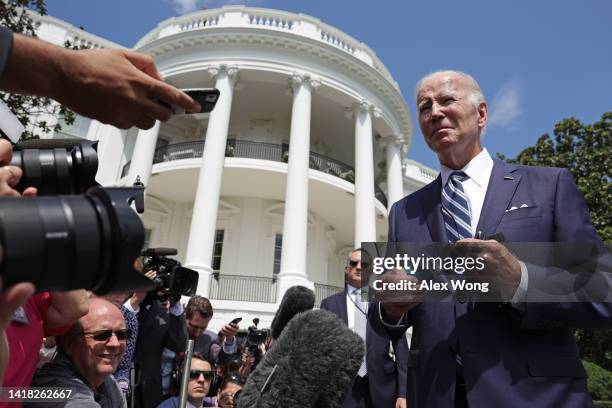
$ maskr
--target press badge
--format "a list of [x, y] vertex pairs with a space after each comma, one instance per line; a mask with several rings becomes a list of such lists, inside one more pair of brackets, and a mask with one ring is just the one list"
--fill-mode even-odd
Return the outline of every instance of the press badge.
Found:
[[12, 316], [12, 321], [20, 323], [29, 325], [31, 323], [30, 322], [25, 312], [25, 310], [22, 305], [21, 307], [20, 307], [16, 310]]

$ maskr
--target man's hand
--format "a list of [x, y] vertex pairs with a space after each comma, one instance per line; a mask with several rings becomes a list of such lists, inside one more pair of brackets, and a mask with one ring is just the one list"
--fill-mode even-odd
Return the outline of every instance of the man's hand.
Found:
[[[6, 140], [0, 138], [0, 166], [2, 166], [0, 169], [0, 196], [21, 196], [22, 194], [13, 188], [15, 186], [19, 183], [23, 173], [19, 167], [8, 165], [12, 158], [12, 145]], [[33, 187], [28, 187], [23, 191], [23, 196], [35, 196], [37, 192], [37, 189]]]
[[[383, 290], [376, 291], [376, 298], [380, 300], [382, 305], [383, 316], [386, 320], [393, 321], [397, 321], [406, 313], [418, 305], [421, 301], [423, 295], [422, 291], [418, 289], [419, 285], [419, 281], [415, 276], [407, 274], [405, 271], [397, 269], [386, 271], [381, 277]], [[395, 290], [384, 287], [383, 285], [394, 285], [398, 286], [405, 283], [407, 287], [410, 281], [414, 290]]]
[[222, 327], [220, 333], [223, 337], [224, 341], [227, 341], [231, 343], [234, 342], [236, 336], [239, 330], [239, 328], [238, 324], [227, 324]]
[[485, 241], [471, 238], [462, 240], [455, 242], [455, 250], [461, 256], [476, 258], [482, 258], [485, 266], [482, 271], [473, 271], [468, 274], [490, 281], [493, 287], [499, 290], [503, 299], [511, 299], [514, 295], [519, 285], [521, 277], [521, 268], [518, 259], [503, 245], [497, 241], [493, 240], [487, 240]]
[[165, 121], [171, 117], [172, 111], [168, 105], [175, 105], [189, 112], [196, 112], [201, 109], [198, 103], [183, 92], [172, 86], [163, 82], [155, 67], [153, 59], [149, 55], [114, 49], [70, 50], [22, 35], [15, 35], [12, 49], [4, 72], [0, 80], [0, 88], [7, 91], [51, 97], [80, 114], [120, 128], [128, 128], [134, 126], [144, 129], [152, 128], [156, 120]]
[[398, 398], [396, 399], [395, 408], [407, 408], [407, 399], [405, 398]]
[[[9, 351], [7, 339], [5, 334], [5, 330], [10, 323], [13, 315], [16, 310], [26, 302], [29, 297], [33, 295], [35, 289], [31, 283], [19, 283], [8, 288], [0, 293], [0, 384], [2, 381], [3, 373], [9, 359]], [[0, 291], [2, 284], [0, 278]]]

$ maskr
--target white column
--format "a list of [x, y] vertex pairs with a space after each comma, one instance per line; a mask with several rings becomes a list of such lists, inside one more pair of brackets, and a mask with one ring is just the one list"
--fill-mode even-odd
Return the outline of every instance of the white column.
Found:
[[398, 145], [398, 139], [391, 137], [387, 138], [386, 153], [387, 186], [387, 206], [390, 211], [392, 204], [404, 197], [403, 186], [402, 163], [401, 150]]
[[374, 176], [373, 143], [372, 128], [372, 106], [364, 101], [355, 105], [353, 111], [355, 122], [355, 238], [355, 247], [360, 247], [362, 242], [376, 242], [375, 203]]
[[199, 279], [197, 293], [205, 297], [209, 297], [210, 277], [213, 271], [211, 267], [219, 201], [228, 131], [232, 104], [233, 92], [238, 69], [222, 66], [208, 70], [216, 79], [215, 87], [220, 91], [219, 99], [209, 118], [197, 188], [195, 198], [185, 260], [185, 266], [199, 272]]
[[314, 87], [318, 86], [318, 82], [304, 76], [294, 75], [291, 79], [291, 84], [293, 91], [293, 100], [291, 122], [287, 180], [286, 186], [282, 248], [281, 257], [281, 270], [278, 276], [278, 297], [279, 301], [289, 287], [297, 285], [306, 286], [314, 290], [314, 285], [307, 280], [306, 267], [308, 219], [308, 179], [310, 148], [311, 109], [312, 91]]
[[138, 133], [131, 161], [127, 178], [127, 185], [132, 185], [139, 175], [140, 180], [147, 188], [152, 168], [155, 149], [160, 129], [161, 121], [156, 121], [153, 127], [147, 130], [140, 130]]

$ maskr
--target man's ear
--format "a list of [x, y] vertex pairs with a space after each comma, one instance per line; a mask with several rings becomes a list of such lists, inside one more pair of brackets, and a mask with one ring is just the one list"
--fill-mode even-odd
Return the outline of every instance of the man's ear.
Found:
[[483, 101], [479, 105], [477, 110], [478, 112], [478, 125], [480, 129], [484, 128], [488, 120], [488, 107], [487, 103]]

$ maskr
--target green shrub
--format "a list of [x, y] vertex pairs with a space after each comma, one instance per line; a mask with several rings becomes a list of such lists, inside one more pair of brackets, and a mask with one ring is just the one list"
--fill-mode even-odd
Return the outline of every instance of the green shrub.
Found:
[[[587, 373], [587, 383], [588, 389], [593, 399], [598, 401], [598, 407], [607, 407], [612, 408], [612, 372], [608, 371], [594, 363], [582, 360]], [[610, 404], [606, 403], [610, 401]]]

